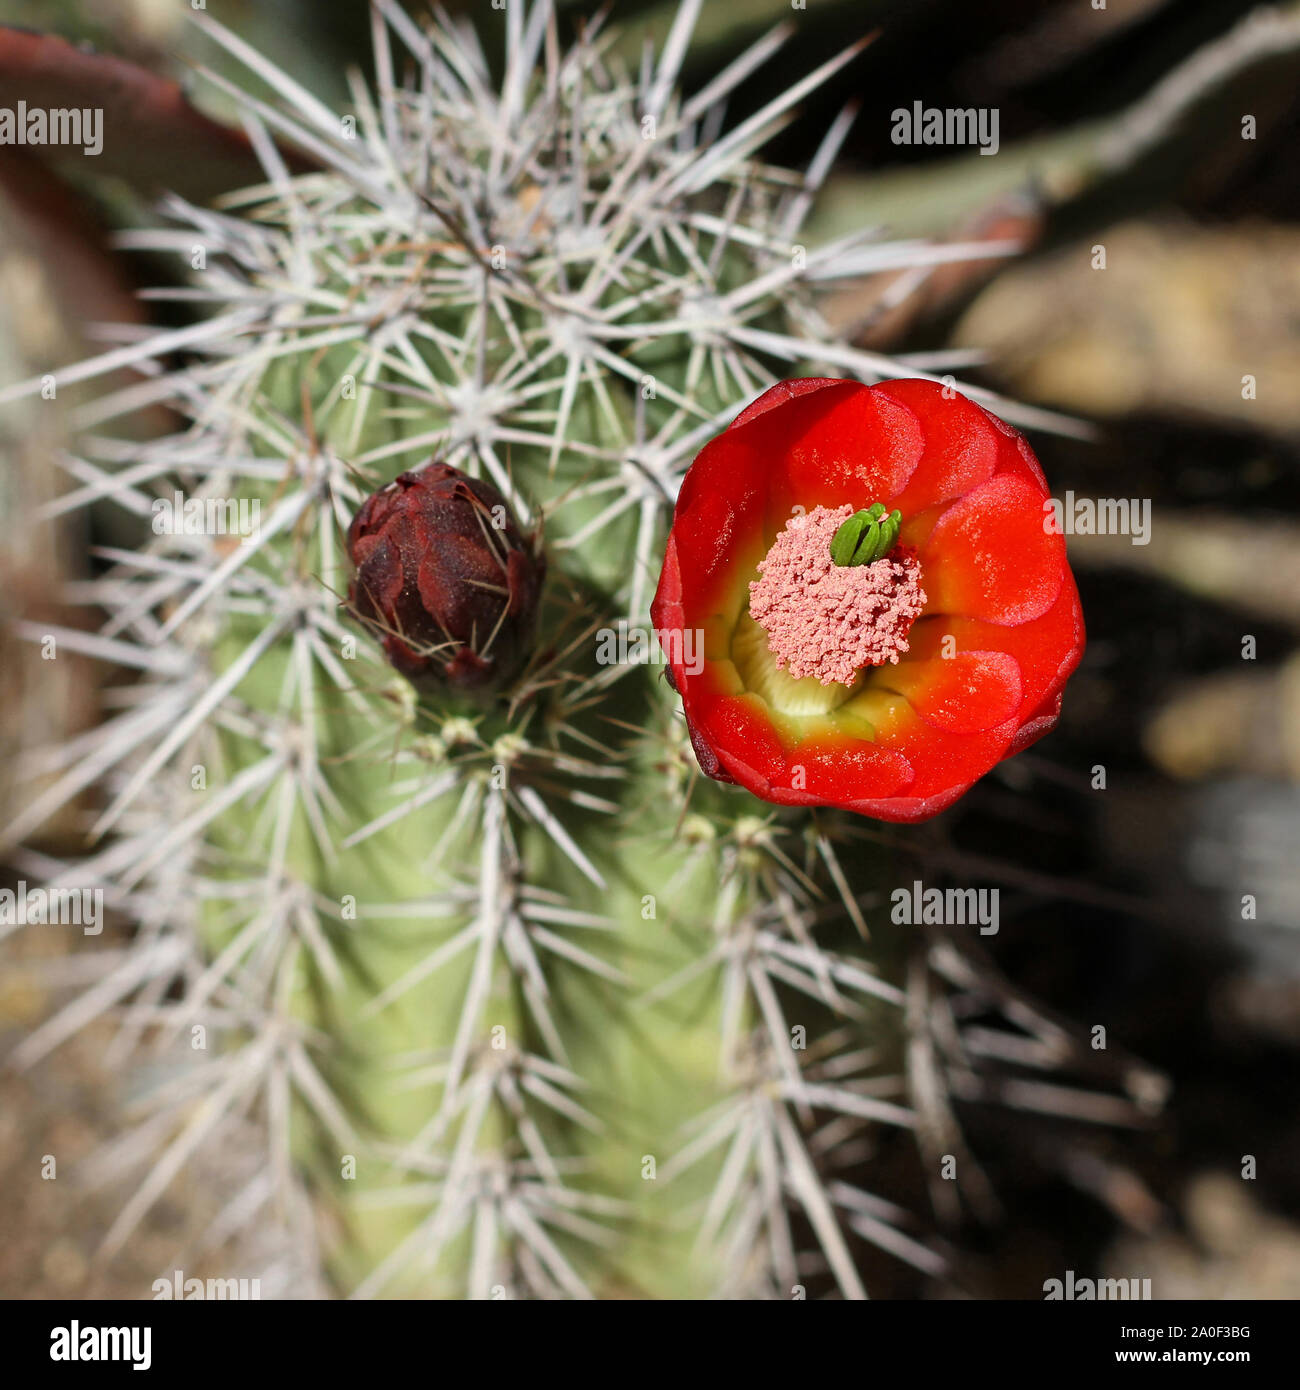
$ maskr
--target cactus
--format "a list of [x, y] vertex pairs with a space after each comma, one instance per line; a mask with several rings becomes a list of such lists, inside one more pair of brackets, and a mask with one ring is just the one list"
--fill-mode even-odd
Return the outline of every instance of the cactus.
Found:
[[[687, 100], [674, 87], [700, 1], [684, 0], [661, 53], [625, 72], [595, 22], [564, 52], [547, 0], [508, 5], [499, 82], [466, 25], [413, 21], [395, 0], [374, 0], [375, 91], [353, 80], [354, 111], [335, 113], [206, 15], [195, 19], [273, 94], [267, 101], [208, 74], [236, 102], [267, 179], [211, 209], [168, 198], [164, 228], [130, 234], [132, 247], [178, 254], [193, 270], [182, 298], [204, 310], [191, 325], [141, 337], [55, 377], [58, 388], [132, 366], [141, 376], [77, 407], [78, 460], [57, 512], [94, 507], [135, 530], [137, 547], [112, 549], [92, 588], [102, 627], [53, 635], [121, 672], [105, 724], [71, 748], [10, 830], [19, 837], [92, 784], [103, 791], [85, 858], [28, 857], [54, 887], [96, 886], [131, 930], [129, 948], [104, 952], [101, 977], [23, 1042], [16, 1060], [28, 1065], [103, 1013], [118, 1019], [120, 1056], [143, 1054], [139, 1125], [123, 1135], [119, 1166], [140, 1168], [104, 1245], [116, 1251], [186, 1163], [227, 1153], [265, 1157], [222, 1169], [224, 1212], [211, 1238], [233, 1241], [232, 1274], [262, 1274], [276, 1291], [445, 1297], [864, 1296], [864, 1252], [871, 1244], [933, 1276], [945, 1263], [923, 1216], [860, 1184], [867, 1158], [902, 1133], [932, 1180], [939, 1153], [961, 1150], [944, 1084], [962, 1037], [932, 1022], [946, 993], [1006, 1001], [957, 943], [893, 926], [876, 908], [895, 879], [886, 841], [853, 814], [775, 807], [700, 777], [676, 700], [647, 636], [648, 612], [679, 481], [700, 447], [773, 381], [791, 375], [928, 376], [948, 363], [893, 361], [834, 338], [818, 310], [818, 293], [837, 280], [1000, 252], [1000, 247], [881, 242], [870, 229], [811, 249], [799, 237], [853, 112], [836, 121], [800, 173], [766, 167], [757, 152], [802, 98], [859, 52], [856, 44], [729, 130], [722, 119], [728, 93], [784, 40], [778, 28]], [[354, 593], [347, 532], [368, 496], [432, 461], [461, 472], [507, 505], [516, 548], [534, 536], [547, 568], [531, 651], [503, 689], [436, 679], [414, 686], [384, 659], [392, 626]], [[246, 504], [259, 521], [245, 536], [149, 525], [177, 490], [192, 504]], [[168, 438], [131, 438], [134, 413], [163, 403], [181, 418]], [[1021, 1005], [1017, 1020], [1070, 1060], [1062, 1029]], [[997, 412], [1027, 425], [1051, 421], [1002, 401]], [[277, 140], [317, 163], [292, 175]]]

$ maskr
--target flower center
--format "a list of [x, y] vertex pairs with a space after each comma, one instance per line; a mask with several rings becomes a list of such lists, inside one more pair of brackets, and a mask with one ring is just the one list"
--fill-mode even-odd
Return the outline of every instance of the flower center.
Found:
[[[927, 601], [920, 584], [920, 566], [911, 548], [896, 544], [901, 517], [878, 504], [866, 510], [820, 507], [791, 519], [758, 566], [760, 578], [750, 584], [749, 616], [766, 636], [767, 653], [786, 680], [746, 682], [769, 698], [776, 694], [787, 713], [801, 712], [811, 705], [831, 710], [848, 698], [864, 669], [895, 663], [908, 649], [907, 634]], [[814, 681], [827, 688], [821, 695], [802, 687], [796, 696], [788, 686]], [[750, 648], [757, 633], [738, 633]]]

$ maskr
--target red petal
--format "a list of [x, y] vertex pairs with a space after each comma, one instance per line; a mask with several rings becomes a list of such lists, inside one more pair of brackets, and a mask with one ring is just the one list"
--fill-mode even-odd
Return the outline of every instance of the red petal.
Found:
[[745, 424], [769, 410], [787, 401], [828, 386], [843, 385], [843, 378], [798, 378], [780, 382], [771, 387], [747, 407], [734, 419], [730, 428]]
[[910, 798], [925, 800], [942, 795], [954, 788], [966, 789], [991, 769], [1005, 756], [1017, 729], [1017, 720], [1013, 718], [1002, 725], [974, 733], [962, 734], [941, 730], [923, 720], [907, 704], [901, 704], [890, 726], [878, 730], [881, 746], [903, 754], [915, 770], [915, 780], [907, 790]]
[[1000, 650], [1017, 660], [1021, 684], [1020, 721], [1033, 718], [1045, 698], [1061, 687], [1080, 661], [1085, 643], [1083, 617], [1073, 576], [1066, 572], [1058, 599], [1046, 613], [1027, 623], [1011, 627], [965, 618], [937, 616], [920, 620], [909, 638], [914, 651], [923, 650], [928, 656], [946, 635], [952, 637], [955, 651]]
[[901, 753], [870, 742], [846, 739], [806, 740], [790, 753], [791, 782], [801, 781], [811, 804], [854, 807], [854, 803], [866, 798], [887, 798], [907, 789], [914, 780], [914, 772], [909, 762]]
[[1019, 728], [1007, 750], [1006, 758], [1017, 754], [1030, 746], [1054, 727], [1058, 720], [1063, 697], [1063, 693], [1059, 691], [1050, 700], [1046, 702], [1038, 714]]
[[728, 783], [734, 783], [735, 779], [728, 774], [715, 752], [703, 736], [688, 720], [687, 727], [693, 749], [702, 772], [712, 779]]
[[1067, 571], [1064, 537], [1044, 531], [1044, 494], [1020, 475], [1002, 472], [954, 504], [941, 516], [921, 550], [922, 580], [930, 599], [928, 611], [980, 619], [1003, 625], [1022, 624], [1050, 610], [1060, 594]]
[[981, 408], [981, 412], [1003, 438], [1002, 455], [999, 466], [999, 471], [1007, 467], [1009, 458], [1017, 458], [1045, 493], [1048, 491], [1046, 479], [1040, 464], [1023, 435], [1015, 428], [988, 411]]
[[891, 823], [913, 823], [927, 820], [945, 810], [969, 790], [971, 782], [925, 797], [906, 796], [883, 799], [867, 799], [843, 803], [844, 808], [865, 816]]
[[777, 799], [780, 788], [789, 786], [789, 775], [785, 752], [768, 716], [768, 707], [758, 696], [746, 695], [712, 697], [701, 702], [702, 708], [694, 714], [687, 712], [692, 728], [708, 745], [732, 779], [765, 799]]
[[680, 631], [683, 625], [682, 604], [682, 585], [680, 565], [674, 533], [670, 532], [666, 546], [664, 561], [657, 589], [650, 609], [653, 626], [658, 631]]
[[903, 661], [896, 667], [881, 671], [877, 680], [905, 696], [918, 716], [932, 727], [952, 733], [969, 734], [1000, 726], [1018, 714], [1021, 704], [1021, 679], [1017, 660], [1001, 651], [960, 651], [949, 659], [938, 655], [927, 659]]
[[907, 789], [913, 781], [913, 769], [903, 754], [878, 744], [843, 737], [825, 736], [808, 738], [788, 752], [770, 721], [767, 705], [753, 695], [715, 697], [700, 702], [702, 707], [689, 721], [693, 743], [703, 771], [715, 777], [708, 760], [714, 758], [731, 779], [765, 799], [785, 805], [842, 805], [851, 809], [864, 797], [884, 798]]
[[770, 451], [763, 450], [761, 436], [749, 430], [728, 430], [706, 445], [683, 479], [674, 514], [671, 536], [676, 546], [682, 572], [690, 576], [683, 595], [693, 613], [702, 613], [713, 606], [742, 563], [748, 568], [757, 563], [765, 549], [764, 526], [776, 463]]
[[[906, 486], [925, 451], [921, 425], [912, 411], [887, 395], [857, 383], [840, 383], [791, 400], [781, 409], [779, 422], [785, 445], [784, 469], [790, 502], [810, 510], [816, 506], [838, 507], [847, 504], [858, 508], [894, 497]], [[751, 428], [760, 438], [769, 425], [767, 419]]]
[[873, 389], [910, 409], [918, 418], [925, 438], [924, 454], [902, 493], [888, 500], [888, 506], [901, 510], [905, 519], [936, 504], [957, 498], [991, 478], [997, 465], [1001, 438], [989, 422], [990, 417], [974, 403], [938, 383], [919, 379], [907, 379], [885, 383]]

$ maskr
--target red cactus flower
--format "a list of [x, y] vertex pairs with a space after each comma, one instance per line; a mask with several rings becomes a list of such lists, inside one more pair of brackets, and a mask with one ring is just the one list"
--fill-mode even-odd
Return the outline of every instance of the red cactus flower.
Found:
[[390, 663], [420, 690], [456, 689], [473, 694], [498, 690], [518, 672], [530, 652], [545, 560], [519, 530], [502, 495], [491, 485], [440, 462], [403, 474], [364, 502], [349, 525], [348, 551], [356, 570], [349, 590], [348, 609], [380, 639]]
[[[946, 808], [1001, 760], [1025, 748], [1056, 724], [1065, 682], [1082, 657], [1083, 618], [1063, 539], [1045, 520], [1046, 483], [1038, 462], [1020, 434], [950, 388], [916, 378], [869, 386], [830, 379], [799, 379], [774, 385], [700, 452], [682, 483], [652, 614], [702, 771], [778, 804], [839, 806], [887, 821], [921, 821]], [[704, 660], [686, 661], [698, 632]]]

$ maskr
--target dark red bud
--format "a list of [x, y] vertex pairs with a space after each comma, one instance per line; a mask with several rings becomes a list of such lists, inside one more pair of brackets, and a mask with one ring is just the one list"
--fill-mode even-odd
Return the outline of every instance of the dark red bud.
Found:
[[348, 529], [348, 551], [355, 569], [348, 596], [348, 609], [380, 639], [390, 664], [422, 691], [457, 690], [485, 693], [500, 689], [516, 676], [529, 657], [545, 565], [543, 556], [520, 531], [503, 496], [489, 483], [470, 477], [448, 464], [432, 463], [417, 471], [404, 473], [363, 503]]

